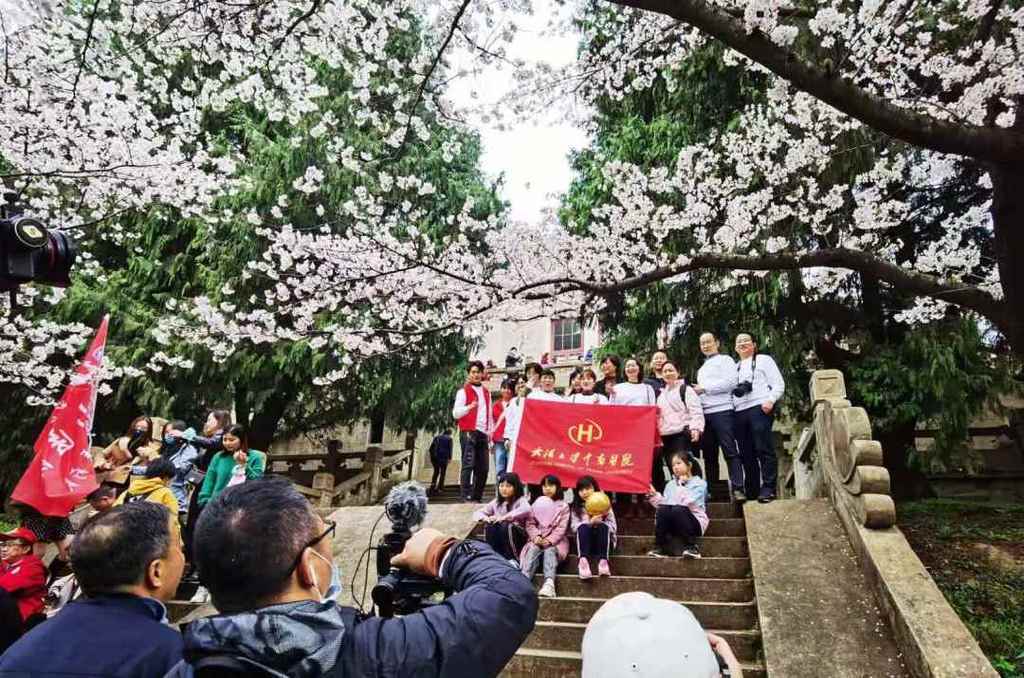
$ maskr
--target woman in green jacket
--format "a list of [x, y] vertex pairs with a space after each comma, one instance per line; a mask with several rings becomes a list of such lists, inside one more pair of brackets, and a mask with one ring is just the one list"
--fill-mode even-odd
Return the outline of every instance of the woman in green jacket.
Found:
[[201, 507], [218, 495], [228, 486], [263, 477], [266, 464], [266, 454], [260, 451], [249, 449], [246, 427], [237, 424], [231, 426], [225, 431], [222, 442], [224, 450], [216, 454], [211, 461], [201, 489], [198, 502]]

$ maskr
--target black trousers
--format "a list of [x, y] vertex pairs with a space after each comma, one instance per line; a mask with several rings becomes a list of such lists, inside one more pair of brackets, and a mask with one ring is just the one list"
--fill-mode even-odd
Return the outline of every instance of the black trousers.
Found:
[[761, 493], [770, 493], [774, 495], [776, 491], [777, 459], [775, 454], [772, 429], [774, 416], [763, 412], [759, 405], [748, 409], [736, 411], [736, 436], [743, 463], [745, 478], [745, 491], [748, 498], [753, 498]]
[[705, 415], [705, 429], [702, 435], [700, 450], [705, 468], [705, 479], [709, 485], [719, 480], [720, 476], [718, 450], [720, 446], [725, 457], [729, 471], [731, 488], [735, 490], [744, 490], [744, 480], [743, 467], [734, 431], [735, 423], [734, 411], [725, 411]]
[[0, 587], [0, 655], [23, 634], [24, 627], [23, 621], [16, 601], [12, 595]]
[[579, 557], [589, 559], [592, 565], [610, 557], [610, 529], [605, 523], [580, 524], [576, 532]]
[[506, 559], [519, 560], [520, 555], [528, 540], [527, 532], [520, 524], [503, 522], [501, 523], [490, 523], [485, 525], [485, 540], [499, 555]]
[[[667, 482], [667, 478], [672, 478], [672, 456], [677, 452], [695, 452], [695, 456], [699, 456], [699, 448], [691, 440], [688, 432], [682, 432], [662, 436], [662, 447], [658, 456], [659, 450], [656, 450], [652, 483], [659, 493], [663, 492]], [[693, 469], [693, 475], [703, 477], [703, 471], [698, 462]], [[663, 469], [667, 469], [667, 477]]]
[[702, 534], [699, 522], [687, 507], [678, 505], [666, 506], [662, 505], [657, 508], [655, 527], [655, 542], [657, 547], [661, 549], [668, 549], [673, 537], [680, 538], [686, 546], [694, 546]]
[[442, 464], [432, 462], [433, 466], [433, 473], [431, 483], [431, 487], [439, 490], [443, 489], [447, 467], [447, 461]]
[[462, 496], [477, 501], [482, 500], [484, 487], [485, 487], [489, 468], [488, 437], [480, 431], [460, 432], [461, 457], [462, 463], [460, 482]]

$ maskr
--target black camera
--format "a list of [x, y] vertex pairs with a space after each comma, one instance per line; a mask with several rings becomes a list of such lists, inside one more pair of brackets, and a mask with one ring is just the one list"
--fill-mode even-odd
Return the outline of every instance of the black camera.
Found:
[[392, 525], [392, 531], [383, 536], [376, 549], [378, 580], [370, 594], [380, 617], [388, 618], [396, 615], [411, 614], [436, 603], [435, 599], [440, 593], [443, 598], [449, 597], [452, 591], [443, 586], [437, 579], [404, 571], [391, 565], [391, 558], [401, 553], [413, 530], [422, 522], [427, 510], [427, 497], [423, 488], [415, 482], [407, 482], [397, 486], [390, 491], [385, 501], [385, 512]]
[[77, 254], [77, 248], [73, 240], [63, 232], [47, 228], [42, 222], [34, 218], [25, 216], [22, 210], [9, 204], [0, 205], [0, 291], [12, 290], [24, 283], [34, 282], [63, 288], [70, 284], [70, 271]]
[[752, 392], [752, 381], [744, 381], [739, 383], [732, 391], [732, 395], [736, 397], [742, 397]]

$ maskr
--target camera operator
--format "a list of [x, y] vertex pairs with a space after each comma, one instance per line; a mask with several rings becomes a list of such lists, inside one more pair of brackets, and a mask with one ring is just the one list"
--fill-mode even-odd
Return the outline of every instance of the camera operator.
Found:
[[746, 495], [750, 498], [757, 496], [759, 502], [768, 503], [776, 498], [777, 459], [775, 455], [772, 430], [776, 403], [783, 395], [785, 387], [783, 378], [774, 360], [769, 355], [757, 352], [757, 347], [750, 333], [739, 333], [735, 341], [735, 350], [739, 358], [737, 369], [738, 383], [733, 392], [737, 442], [743, 459]]
[[340, 592], [341, 574], [333, 562], [331, 546], [335, 525], [324, 522], [286, 479], [269, 478], [229, 488], [206, 506], [196, 528], [195, 554], [200, 575], [221, 615], [192, 621], [185, 632], [184, 661], [168, 674], [168, 678], [239, 675], [350, 678], [387, 675], [409, 677], [496, 677], [533, 628], [539, 606], [530, 582], [483, 543], [453, 539], [429, 528], [414, 533], [392, 564], [434, 578], [457, 592], [444, 602], [400, 618], [361, 617], [353, 608], [339, 606], [335, 601]]

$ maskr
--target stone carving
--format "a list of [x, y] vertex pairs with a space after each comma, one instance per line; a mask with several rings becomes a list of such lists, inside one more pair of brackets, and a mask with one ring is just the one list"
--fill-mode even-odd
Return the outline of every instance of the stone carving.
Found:
[[811, 396], [814, 403], [814, 438], [826, 485], [837, 509], [846, 512], [859, 524], [869, 528], [880, 529], [891, 527], [895, 524], [895, 505], [892, 499], [889, 473], [884, 467], [881, 444], [871, 439], [871, 425], [865, 409], [851, 405], [847, 399], [843, 374], [837, 370], [820, 370], [813, 372], [811, 380]]

